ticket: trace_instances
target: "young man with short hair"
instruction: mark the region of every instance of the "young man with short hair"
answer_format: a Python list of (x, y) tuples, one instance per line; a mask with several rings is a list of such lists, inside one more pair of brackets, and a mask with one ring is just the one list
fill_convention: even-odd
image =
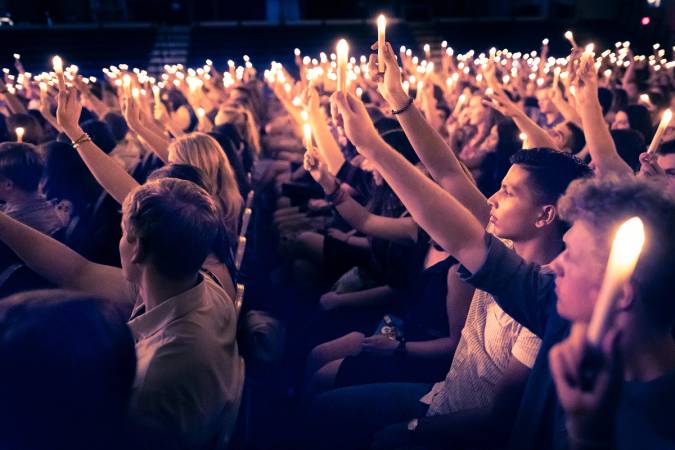
[(232, 300), (216, 282), (200, 273), (201, 266), (212, 248), (220, 222), (216, 204), (207, 192), (190, 182), (176, 179), (165, 179), (141, 185), (128, 195), (123, 206), (123, 235), (120, 241), (121, 269), (92, 263), (58, 242), (0, 213), (0, 238), (33, 270), (58, 285), (87, 292), (116, 301), (128, 310), (134, 306), (129, 323), (135, 339), (138, 365), (131, 411), (135, 417), (153, 420), (160, 426), (179, 435), (181, 446), (193, 449), (207, 448), (227, 441), (234, 426), (243, 382), (243, 367), (236, 345), (236, 316)]
[(48, 235), (52, 235), (63, 227), (62, 223), (53, 205), (42, 196), (39, 191), (39, 185), (42, 178), (44, 166), (40, 154), (32, 144), (8, 142), (0, 144), (0, 201), (5, 202), (4, 212), (11, 217)]

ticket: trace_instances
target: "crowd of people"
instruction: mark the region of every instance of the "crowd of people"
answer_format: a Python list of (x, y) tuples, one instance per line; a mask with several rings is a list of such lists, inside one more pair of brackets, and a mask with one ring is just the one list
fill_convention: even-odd
[[(651, 55), (635, 55), (627, 41), (604, 51), (573, 43), (569, 56), (549, 57), (548, 40), (530, 54), (495, 48), (458, 54), (443, 41), (440, 58), (414, 56), (410, 49), (374, 44), (372, 55), (346, 60), (332, 53), (306, 57), (296, 48), (293, 68), (274, 62), (260, 77), (247, 56), (239, 67), (231, 60), (221, 72), (211, 61), (196, 69), (172, 64), (156, 75), (123, 64), (103, 69), (103, 76), (85, 76), (55, 56), (53, 71), (29, 74), (19, 58), (0, 83), (0, 243), (0, 447), (8, 449), (162, 448), (223, 449), (241, 445), (256, 388), (253, 378), (275, 379), (287, 402), (275, 415), (287, 426), (268, 439), (274, 448), (313, 449), (675, 449), (671, 410), (675, 400), (675, 303), (668, 284), (675, 271), (675, 138), (675, 65), (657, 43)], [(590, 345), (588, 328), (609, 277), (608, 260), (618, 226), (635, 216), (644, 224), (645, 241), (633, 272), (617, 289), (598, 345)]]

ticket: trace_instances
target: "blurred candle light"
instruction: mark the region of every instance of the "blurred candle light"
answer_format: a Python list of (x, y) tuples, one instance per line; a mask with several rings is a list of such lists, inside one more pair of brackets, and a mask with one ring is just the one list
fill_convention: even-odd
[(17, 142), (19, 143), (23, 143), (23, 138), (25, 133), (25, 129), (22, 127), (16, 127), (15, 129), (15, 133), (17, 138)]
[(572, 44), (573, 48), (579, 47), (578, 46), (574, 38), (573, 32), (569, 30), (564, 33), (564, 37)]
[(615, 234), (604, 277), (587, 331), (587, 340), (590, 345), (596, 348), (600, 346), (603, 338), (611, 322), (617, 301), (625, 283), (630, 279), (640, 256), (645, 240), (644, 225), (639, 217), (632, 217), (623, 223)]
[(385, 41), (386, 19), (384, 15), (380, 15), (377, 20), (378, 34), (378, 52), (377, 50), (378, 58), (378, 71), (383, 74), (385, 70), (384, 58), (383, 51), (384, 53)]
[(668, 127), (672, 119), (672, 112), (670, 109), (666, 109), (662, 115), (662, 118), (656, 132), (648, 149), (647, 153), (654, 153), (657, 149), (663, 137), (663, 135)]
[(337, 44), (336, 48), (337, 58), (337, 74), (338, 84), (337, 82), (338, 91), (342, 92), (346, 92), (347, 86), (347, 65), (349, 50), (349, 45), (345, 39), (340, 39)]

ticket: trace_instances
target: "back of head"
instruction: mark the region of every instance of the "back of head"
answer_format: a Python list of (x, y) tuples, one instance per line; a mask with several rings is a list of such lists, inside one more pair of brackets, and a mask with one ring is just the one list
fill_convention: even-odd
[(192, 182), (201, 188), (207, 191), (207, 182), (203, 170), (189, 164), (184, 164), (174, 163), (172, 164), (167, 164), (155, 170), (148, 176), (147, 180), (152, 181), (167, 178), (174, 178)]
[(123, 205), (123, 219), (128, 239), (138, 239), (142, 250), (147, 256), (157, 272), (165, 277), (183, 280), (195, 275), (213, 247), (220, 224), (220, 218), (217, 206), (209, 194), (192, 182), (173, 178), (166, 178), (161, 180), (151, 181), (138, 187), (127, 196)]
[(599, 241), (609, 252), (615, 229), (627, 219), (636, 216), (640, 217), (645, 227), (645, 242), (637, 265), (632, 278), (635, 295), (643, 304), (652, 324), (661, 327), (672, 327), (675, 322), (675, 303), (672, 299), (672, 281), (675, 276), (675, 240), (672, 236), (672, 232), (675, 228), (675, 199), (661, 182), (637, 177), (603, 177), (574, 182), (560, 201), (560, 210), (563, 217), (570, 222), (583, 221), (592, 227), (595, 236), (605, 238)]
[(204, 133), (192, 133), (180, 137), (172, 142), (169, 147), (169, 159), (173, 162), (190, 164), (201, 169), (205, 175), (209, 192), (218, 200), (225, 221), (232, 231), (236, 232), (237, 225), (243, 202), (233, 170), (225, 154), (216, 140)]
[(129, 129), (126, 121), (122, 115), (112, 112), (108, 112), (103, 118), (103, 122), (107, 125), (113, 136), (116, 142), (122, 141), (126, 136)]
[(419, 163), (419, 159), (410, 142), (404, 132), (400, 128), (382, 133), (381, 136), (383, 140), (408, 160), (411, 164), (415, 164)]
[(48, 199), (67, 200), (71, 201), (77, 213), (82, 212), (88, 203), (95, 201), (102, 191), (100, 186), (78, 154), (70, 145), (60, 142), (52, 141), (42, 145), (40, 148), (44, 156), (45, 166), (44, 174), (45, 178), (43, 190)]
[(24, 130), (23, 142), (34, 144), (36, 145), (42, 143), (44, 136), (44, 132), (40, 124), (36, 118), (29, 114), (20, 113), (11, 115), (7, 119), (6, 123), (9, 133), (13, 139), (16, 139), (15, 131), (17, 127), (22, 127)]
[(568, 146), (572, 154), (576, 154), (580, 152), (586, 145), (586, 141), (585, 136), (583, 131), (580, 127), (575, 124), (571, 122), (567, 122), (566, 124), (571, 133), (571, 136), (568, 142)]
[(650, 141), (653, 135), (653, 131), (649, 111), (644, 105), (632, 104), (626, 108), (626, 113), (628, 117), (630, 128), (641, 132), (645, 140), (646, 141)]
[(646, 150), (646, 144), (642, 133), (632, 129), (616, 129), (611, 131), (612, 138), (615, 144), (617, 151), (621, 157), (634, 171), (638, 171), (640, 168), (639, 155)]
[(612, 106), (614, 98), (612, 91), (608, 89), (603, 87), (598, 87), (598, 97), (600, 104), (602, 108), (603, 116), (607, 114), (610, 110)]
[(565, 192), (569, 184), (574, 180), (592, 175), (591, 169), (577, 157), (548, 148), (536, 148), (516, 152), (511, 158), (511, 163), (519, 166), (527, 171), (529, 185), (536, 199), (542, 204), (556, 204), (558, 200)]
[(106, 123), (99, 120), (89, 120), (82, 123), (81, 126), (82, 130), (89, 135), (93, 142), (106, 153), (110, 153), (116, 146), (116, 141), (110, 129)]
[(0, 177), (10, 180), (15, 187), (27, 193), (36, 193), (43, 174), (44, 167), (42, 158), (34, 145), (26, 143), (5, 142), (0, 144)]
[(0, 438), (3, 448), (16, 450), (44, 448), (63, 450), (83, 450), (89, 448), (112, 448), (105, 445), (119, 438), (123, 429), (136, 368), (134, 342), (124, 317), (107, 302), (84, 294), (60, 290), (24, 292), (0, 301), (0, 367)]
[(659, 148), (658, 150), (658, 154), (663, 155), (667, 155), (674, 154), (675, 152), (675, 139), (674, 139), (662, 143)]

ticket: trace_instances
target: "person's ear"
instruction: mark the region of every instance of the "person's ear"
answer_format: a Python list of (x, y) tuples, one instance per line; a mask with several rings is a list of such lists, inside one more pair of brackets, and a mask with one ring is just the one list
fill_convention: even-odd
[(635, 288), (630, 280), (623, 284), (623, 286), (616, 303), (616, 311), (627, 311), (634, 307), (636, 303), (636, 295)]
[(553, 205), (545, 205), (541, 210), (539, 216), (534, 224), (538, 228), (542, 228), (553, 223), (557, 217), (557, 208)]
[(131, 250), (131, 261), (135, 264), (141, 264), (145, 262), (147, 258), (147, 251), (144, 246), (142, 240), (136, 237), (131, 241), (129, 243)]

